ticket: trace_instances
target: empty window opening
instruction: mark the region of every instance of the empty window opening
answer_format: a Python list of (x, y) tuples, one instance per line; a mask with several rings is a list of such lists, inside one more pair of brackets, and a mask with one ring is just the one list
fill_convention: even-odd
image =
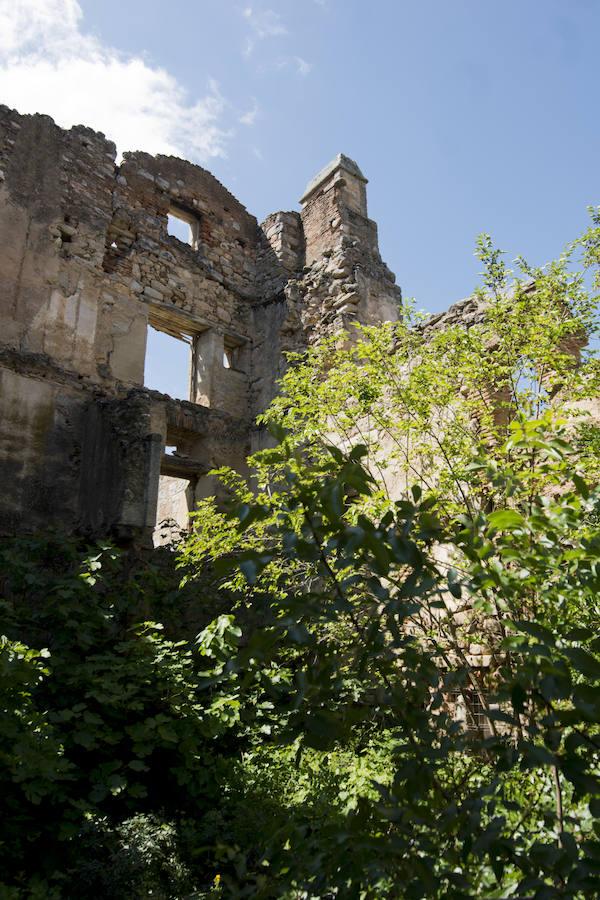
[(171, 454), (171, 455), (177, 452), (177, 446), (175, 445), (165, 445), (164, 452), (167, 454)]
[(245, 345), (237, 341), (233, 338), (225, 337), (224, 341), (223, 364), (223, 368), (241, 372), (245, 372)]
[(167, 218), (167, 231), (170, 236), (174, 237), (181, 242), (190, 245), (192, 249), (197, 250), (199, 242), (199, 221), (198, 217), (184, 209), (172, 206), (169, 211)]
[(148, 329), (145, 364), (144, 385), (150, 389), (159, 391), (176, 399), (189, 400), (190, 387), (191, 340), (182, 335), (177, 337), (149, 325)]
[(176, 543), (190, 528), (190, 521), (189, 516), (195, 505), (195, 499), (194, 486), (190, 480), (173, 476), (160, 474), (156, 525), (154, 530), (153, 539), (154, 546), (163, 546)]
[(169, 213), (167, 228), (169, 234), (184, 243), (192, 244), (192, 229), (189, 223), (177, 217), (176, 215)]

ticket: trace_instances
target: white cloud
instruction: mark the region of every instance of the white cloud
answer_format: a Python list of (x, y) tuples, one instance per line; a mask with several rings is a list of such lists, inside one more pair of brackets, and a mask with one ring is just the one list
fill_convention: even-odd
[[(313, 69), (313, 64), (298, 56), (287, 56), (285, 57), (280, 57), (273, 65), (277, 70), (292, 69), (299, 75), (302, 77), (306, 77)], [(267, 68), (265, 65), (265, 71)]]
[(280, 14), (271, 9), (267, 9), (257, 10), (252, 7), (246, 7), (243, 11), (244, 17), (248, 20), (251, 27), (257, 38), (261, 40), (269, 37), (273, 37), (287, 34), (288, 30), (282, 22)]
[(44, 35), (48, 41), (55, 45), (65, 41), (70, 34), (77, 30), (82, 14), (81, 9), (75, 0), (51, 0), (35, 3), (24, 0), (16, 0), (9, 2), (3, 0), (0, 4), (0, 53), (4, 55), (35, 44)]
[(252, 107), (246, 112), (239, 117), (239, 122), (247, 126), (252, 126), (255, 122), (260, 110), (256, 99), (254, 99)]
[(243, 52), (244, 56), (249, 57), (253, 52), (257, 42), (269, 38), (281, 36), (288, 34), (288, 30), (281, 20), (281, 16), (275, 11), (271, 9), (257, 9), (253, 7), (249, 6), (243, 9), (242, 14), (247, 21), (251, 31), (251, 35), (246, 38), (245, 44)]
[(303, 77), (309, 74), (312, 69), (312, 64), (308, 62), (301, 57), (294, 57), (294, 61), (296, 65), (297, 71)]
[(208, 81), (206, 95), (191, 102), (179, 82), (164, 69), (149, 64), (139, 56), (122, 54), (81, 30), (82, 11), (77, 0), (0, 0), (0, 100), (24, 113), (42, 112), (51, 115), (63, 128), (82, 123), (102, 131), (116, 142), (120, 151), (139, 149), (149, 152), (181, 155), (201, 161), (224, 154), (229, 133), (222, 125), (226, 104), (215, 81)]
[[(251, 32), (246, 38), (242, 54), (247, 58), (251, 57), (258, 42), (270, 38), (288, 35), (289, 32), (278, 13), (271, 9), (265, 8), (258, 9), (252, 6), (247, 6), (241, 10), (242, 15), (247, 21)], [(273, 68), (277, 69), (294, 68), (299, 75), (303, 77), (307, 76), (313, 68), (312, 64), (301, 57), (292, 55), (265, 62), (263, 58), (258, 65), (258, 70), (263, 72)], [(315, 1), (320, 4), (320, 0)], [(244, 121), (243, 117), (240, 121)]]

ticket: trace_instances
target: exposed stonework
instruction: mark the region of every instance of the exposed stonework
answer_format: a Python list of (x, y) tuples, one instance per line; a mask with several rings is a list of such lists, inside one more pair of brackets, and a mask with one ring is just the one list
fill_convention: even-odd
[[(145, 539), (160, 520), (174, 513), (183, 525), (187, 508), (216, 488), (206, 473), (215, 465), (230, 464), (243, 471), (248, 450), (262, 439), (252, 424), (277, 391), (277, 381), (285, 369), (285, 351), (302, 349), (322, 336), (353, 324), (398, 319), (401, 293), (378, 252), (376, 224), (367, 218), (366, 180), (355, 163), (341, 154), (311, 182), (301, 201), (301, 212), (275, 212), (261, 225), (207, 170), (176, 158), (130, 152), (117, 167), (114, 143), (82, 126), (64, 132), (45, 116), (24, 116), (0, 106), (0, 239), (2, 243), (0, 314), (0, 532), (55, 527), (90, 534)], [(147, 329), (149, 325), (190, 343), (190, 384), (189, 403), (143, 388)], [(169, 213), (189, 225), (189, 245), (167, 233)]]

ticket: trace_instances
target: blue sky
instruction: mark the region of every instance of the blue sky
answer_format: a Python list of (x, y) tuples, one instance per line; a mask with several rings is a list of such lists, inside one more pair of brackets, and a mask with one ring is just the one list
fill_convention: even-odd
[(357, 160), (369, 180), (369, 213), (379, 224), (381, 250), (406, 295), (416, 297), (418, 306), (436, 312), (469, 293), (477, 282), (478, 265), (472, 254), (476, 233), (486, 230), (513, 256), (520, 252), (535, 263), (543, 263), (586, 226), (586, 205), (600, 203), (600, 118), (598, 114), (600, 7), (599, 0), (504, 0), (503, 4), (473, 0), (275, 0), (161, 0), (0, 0), (0, 100), (25, 111), (46, 111), (66, 125), (78, 120), (99, 128), (118, 141), (119, 148), (174, 152), (205, 164), (260, 219), (276, 209), (294, 209), (308, 179), (340, 150)]

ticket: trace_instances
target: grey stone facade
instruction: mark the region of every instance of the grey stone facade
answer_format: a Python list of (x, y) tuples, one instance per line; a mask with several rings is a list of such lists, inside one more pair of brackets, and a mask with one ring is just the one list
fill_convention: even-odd
[[(24, 116), (0, 106), (0, 533), (53, 527), (94, 536), (147, 541), (157, 522), (170, 517), (182, 523), (198, 498), (215, 491), (208, 470), (224, 463), (243, 471), (249, 450), (261, 441), (253, 422), (275, 395), (288, 350), (301, 350), (319, 338), (359, 321), (366, 324), (399, 318), (401, 298), (394, 276), (379, 257), (376, 225), (367, 216), (366, 180), (353, 161), (340, 154), (309, 185), (301, 201), (301, 212), (275, 212), (261, 224), (206, 170), (178, 158), (131, 153), (117, 166), (114, 143), (84, 127), (61, 130), (46, 116)], [(189, 401), (177, 400), (143, 387), (147, 332), (150, 326), (178, 338), (189, 345)], [(169, 214), (189, 226), (189, 243), (167, 232)]]

